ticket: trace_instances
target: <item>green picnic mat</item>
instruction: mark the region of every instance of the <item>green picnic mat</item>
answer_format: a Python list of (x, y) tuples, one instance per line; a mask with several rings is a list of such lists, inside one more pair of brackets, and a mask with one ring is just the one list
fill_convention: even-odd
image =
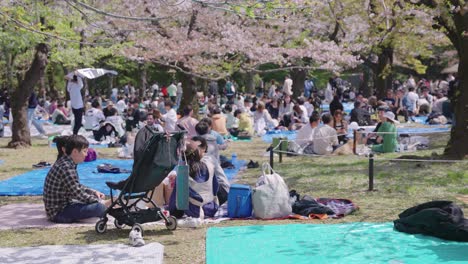
[(446, 263), (468, 263), (468, 243), (455, 242), (447, 241), (432, 237), (420, 235), (411, 235), (393, 230), (393, 223), (358, 223), (343, 224), (302, 224), (224, 227), (220, 228), (216, 227), (208, 229), (206, 241), (206, 259), (208, 264), (249, 263), (345, 263), (387, 263), (391, 264), (410, 263)]

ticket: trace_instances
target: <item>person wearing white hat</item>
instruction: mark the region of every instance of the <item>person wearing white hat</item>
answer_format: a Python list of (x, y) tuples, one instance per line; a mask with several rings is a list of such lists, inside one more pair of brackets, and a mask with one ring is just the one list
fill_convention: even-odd
[(377, 144), (372, 146), (372, 151), (377, 152), (384, 153), (395, 152), (397, 148), (397, 134), (396, 123), (399, 123), (395, 118), (394, 112), (387, 111), (380, 117), (382, 123), (377, 132), (378, 136), (376, 140)]

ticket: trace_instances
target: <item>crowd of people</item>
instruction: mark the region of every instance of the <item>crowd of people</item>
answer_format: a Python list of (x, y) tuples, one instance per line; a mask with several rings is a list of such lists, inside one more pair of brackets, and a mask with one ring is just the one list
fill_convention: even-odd
[[(411, 122), (416, 115), (444, 116), (448, 120), (451, 116), (448, 95), (451, 86), (457, 84), (455, 79), (449, 81), (446, 86), (434, 87), (422, 80), (417, 84), (411, 76), (407, 82), (387, 91), (385, 98), (372, 97), (367, 98), (351, 89), (343, 89), (342, 81), (337, 75), (330, 79), (324, 93), (319, 92), (312, 80), (306, 79), (301, 96), (293, 99), (292, 80), (288, 75), (281, 86), (272, 80), (266, 90), (257, 94), (246, 94), (239, 92), (236, 84), (229, 79), (220, 90), (216, 83), (210, 83), (208, 94), (199, 93), (199, 119), (194, 118), (194, 110), (191, 104), (179, 109), (183, 89), (173, 81), (167, 88), (167, 93), (160, 91), (158, 85), (151, 87), (156, 94), (145, 98), (138, 98), (132, 86), (128, 84), (120, 91), (114, 89), (108, 100), (97, 97), (81, 98), (82, 80), (72, 73), (66, 77), (69, 81), (67, 88), (71, 98), (67, 108), (60, 100), (51, 100), (46, 103), (32, 93), (29, 102), (32, 117), (37, 112), (50, 115), (53, 123), (73, 123), (73, 135), (67, 138), (67, 142), (58, 144), (59, 157), (47, 177), (44, 190), (44, 201), (49, 219), (58, 222), (70, 222), (78, 220), (77, 211), (86, 211), (85, 216), (100, 216), (106, 207), (94, 204), (104, 198), (102, 194), (79, 184), (75, 165), (83, 161), (89, 145), (87, 138), (77, 135), (82, 127), (91, 132), (94, 140), (101, 141), (110, 137), (125, 145), (130, 134), (136, 132), (134, 143), (135, 154), (144, 145), (154, 131), (165, 132), (186, 131), (189, 141), (184, 157), (190, 168), (191, 186), (195, 191), (191, 192), (189, 209), (179, 212), (175, 206), (174, 181), (177, 171), (172, 171), (166, 181), (158, 187), (158, 193), (169, 193), (158, 198), (157, 205), (167, 205), (173, 215), (180, 216), (184, 214), (195, 217), (215, 215), (218, 206), (226, 202), (229, 189), (229, 182), (222, 168), (227, 159), (221, 155), (219, 151), (229, 149), (230, 139), (262, 136), (270, 130), (297, 130), (296, 139), (290, 150), (295, 152), (322, 155), (330, 154), (348, 142), (348, 128), (354, 121), (359, 126), (376, 125), (375, 132), (360, 140), (371, 145), (374, 152), (396, 152), (396, 126), (400, 121)], [(354, 107), (348, 116), (342, 103), (352, 103)], [(64, 182), (57, 181), (61, 176), (71, 179)], [(323, 111), (324, 103), (329, 105), (329, 111)], [(80, 201), (86, 205), (75, 205), (74, 200)], [(75, 117), (70, 119), (70, 112)]]

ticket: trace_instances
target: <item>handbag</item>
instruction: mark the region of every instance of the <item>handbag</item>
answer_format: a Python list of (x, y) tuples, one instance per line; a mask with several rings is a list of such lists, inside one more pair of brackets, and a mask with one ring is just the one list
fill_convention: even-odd
[(288, 188), (282, 177), (272, 169), (268, 163), (264, 163), (262, 166), (262, 175), (257, 182), (257, 186), (253, 191), (252, 196), (252, 200), (254, 213), (254, 217), (264, 219), (279, 218), (287, 216), (293, 212), (289, 200), (289, 193)]
[[(178, 210), (188, 210), (189, 208), (189, 166), (180, 157), (179, 162), (179, 163), (177, 167), (176, 180), (176, 206)], [(184, 155), (185, 157), (185, 152)]]

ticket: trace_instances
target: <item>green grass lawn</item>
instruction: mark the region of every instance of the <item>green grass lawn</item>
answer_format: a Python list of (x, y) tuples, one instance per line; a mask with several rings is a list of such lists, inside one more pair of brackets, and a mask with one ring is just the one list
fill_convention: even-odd
[[(225, 221), (216, 226), (279, 224), (304, 222), (311, 223), (334, 223), (364, 221), (371, 222), (393, 221), (401, 211), (417, 204), (436, 199), (446, 199), (455, 201), (467, 211), (468, 205), (456, 199), (468, 194), (468, 163), (457, 163), (395, 162), (379, 160), (398, 157), (397, 153), (378, 156), (379, 159), (375, 161), (375, 191), (368, 193), (368, 158), (353, 156), (306, 157), (284, 157), (281, 164), (276, 157), (274, 169), (283, 176), (290, 189), (294, 189), (302, 195), (306, 194), (315, 197), (347, 198), (352, 200), (361, 208), (357, 212), (338, 220), (319, 220), (301, 221), (297, 220), (271, 221), (250, 220), (244, 221)], [(57, 244), (87, 244), (126, 243), (129, 230), (110, 229), (103, 235), (96, 234), (93, 227), (83, 227), (79, 228), (31, 229), (0, 231), (0, 247), (35, 246)], [(161, 225), (145, 229), (144, 236), (146, 243), (155, 241), (165, 245), (165, 263), (204, 263), (205, 255), (205, 236), (207, 226), (195, 229), (178, 229), (170, 232)], [(51, 162), (55, 160), (56, 150), (48, 147), (45, 140), (35, 140), (32, 149), (13, 150), (5, 148), (8, 140), (0, 138), (0, 159), (5, 161), (0, 167), (0, 180), (5, 179), (29, 170), (33, 164), (43, 160)], [(267, 144), (257, 138), (250, 142), (234, 142), (224, 154), (230, 156), (233, 152), (237, 153), (239, 159), (254, 160), (260, 163), (268, 161), (268, 157), (263, 157)], [(261, 168), (244, 170), (237, 178), (237, 182), (254, 185), (261, 172)], [(21, 202), (41, 203), (41, 197), (0, 197), (0, 205)], [(442, 153), (446, 138), (441, 138), (433, 149), (416, 153), (422, 156), (430, 156), (433, 152)], [(101, 157), (111, 158), (116, 156), (116, 149), (96, 149)]]

